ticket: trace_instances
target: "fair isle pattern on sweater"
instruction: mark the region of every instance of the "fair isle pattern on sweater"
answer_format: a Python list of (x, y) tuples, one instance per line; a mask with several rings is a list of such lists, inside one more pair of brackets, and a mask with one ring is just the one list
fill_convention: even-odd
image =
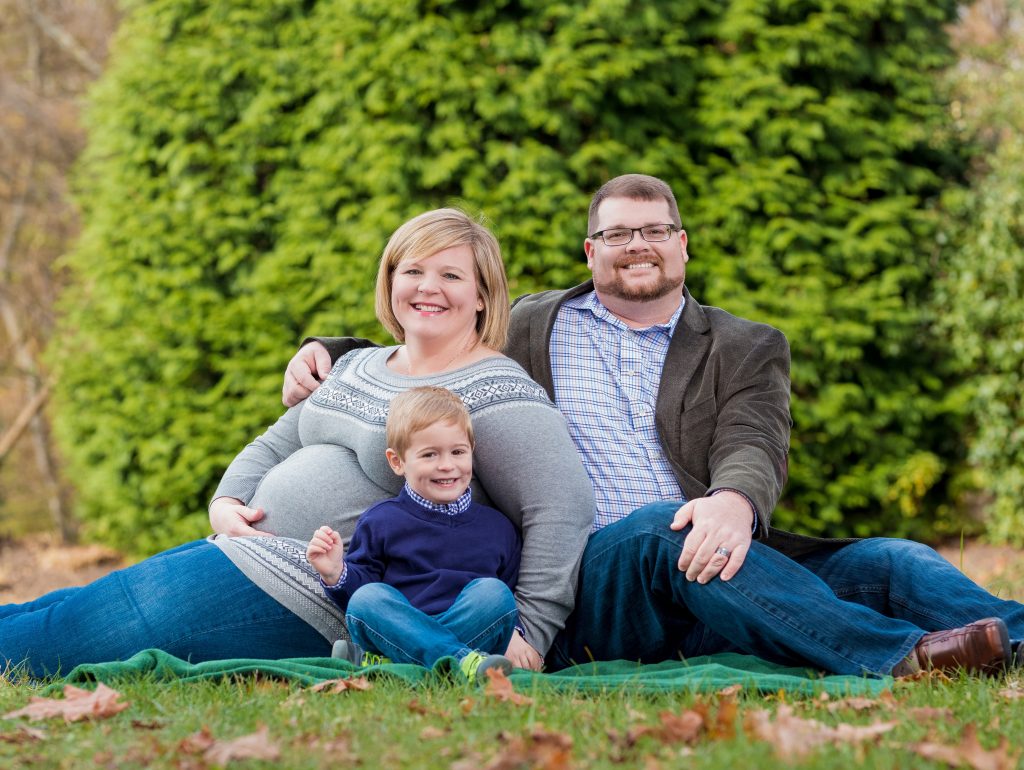
[[(326, 380), (310, 397), (310, 402), (322, 407), (342, 412), (371, 426), (379, 427), (385, 424), (391, 398), (408, 387), (380, 379), (370, 366), (386, 361), (394, 351), (394, 347), (381, 349), (375, 348), (353, 350), (338, 360)], [(482, 376), (478, 371), (468, 375), (461, 370), (436, 376), (421, 378), (424, 382), (446, 388), (460, 395), (471, 415), (480, 409), (525, 401), (549, 401), (543, 388), (522, 375), (521, 367), (509, 360), (495, 359), (487, 375)]]

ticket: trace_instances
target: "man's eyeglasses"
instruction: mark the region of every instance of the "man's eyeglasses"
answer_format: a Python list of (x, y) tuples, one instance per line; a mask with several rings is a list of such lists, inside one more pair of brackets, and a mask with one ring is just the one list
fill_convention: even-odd
[(591, 239), (601, 238), (606, 246), (618, 246), (625, 245), (631, 242), (636, 232), (640, 233), (642, 238), (648, 242), (663, 242), (669, 240), (673, 232), (682, 229), (670, 224), (659, 224), (646, 226), (639, 228), (614, 228), (596, 232), (587, 237)]

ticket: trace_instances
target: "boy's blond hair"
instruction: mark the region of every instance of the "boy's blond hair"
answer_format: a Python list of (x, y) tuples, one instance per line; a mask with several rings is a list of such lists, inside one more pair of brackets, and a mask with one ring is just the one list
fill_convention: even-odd
[(435, 386), (420, 386), (408, 390), (396, 396), (391, 400), (386, 423), (386, 438), (387, 446), (403, 458), (411, 442), (413, 434), (437, 423), (451, 423), (465, 431), (471, 448), (475, 447), (475, 440), (470, 415), (462, 399), (450, 390)]

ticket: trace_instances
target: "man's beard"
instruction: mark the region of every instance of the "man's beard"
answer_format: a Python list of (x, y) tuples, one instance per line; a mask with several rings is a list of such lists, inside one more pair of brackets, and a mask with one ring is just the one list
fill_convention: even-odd
[(640, 302), (658, 300), (675, 291), (684, 284), (685, 272), (677, 277), (670, 277), (664, 273), (661, 264), (657, 266), (659, 271), (657, 279), (652, 283), (628, 286), (622, 280), (617, 269), (612, 280), (599, 282), (595, 277), (594, 282), (595, 287), (600, 294), (617, 298), (625, 301)]

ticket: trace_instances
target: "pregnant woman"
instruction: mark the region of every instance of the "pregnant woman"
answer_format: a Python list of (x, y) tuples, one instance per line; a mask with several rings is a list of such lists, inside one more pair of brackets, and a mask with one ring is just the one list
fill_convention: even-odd
[(400, 345), (377, 348), (355, 339), (314, 396), (292, 408), (237, 456), (225, 473), (209, 510), (214, 536), (167, 551), (80, 588), (61, 589), (28, 603), (0, 607), (0, 669), (20, 665), (34, 677), (64, 672), (81, 663), (124, 659), (145, 648), (158, 648), (192, 662), (229, 658), (273, 658), (329, 655), (333, 640), (348, 637), (340, 610), (325, 597), (304, 554), (309, 533), (325, 522), (348, 539), (360, 513), (378, 501), (396, 495), (402, 483), (386, 462), (384, 425), (391, 396), (416, 385), (438, 385), (458, 393), (469, 408), (477, 436), (473, 498), (501, 510), (523, 533), (522, 565), (515, 595), (522, 626), (506, 653), (519, 666), (537, 668), (542, 662), (534, 650), (546, 651), (572, 608), (577, 568), (594, 518), (594, 494), (561, 417), (542, 390), (518, 365), (501, 354), (508, 327), (508, 290), (498, 243), (488, 230), (458, 210), (442, 208), (411, 219), (393, 234), (382, 255), (376, 286), (376, 315)]

